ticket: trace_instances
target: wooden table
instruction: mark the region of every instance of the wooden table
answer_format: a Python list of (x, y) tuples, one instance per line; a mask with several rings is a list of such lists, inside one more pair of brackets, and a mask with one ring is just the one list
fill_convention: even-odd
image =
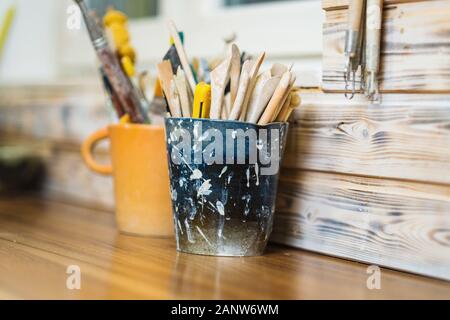
[[(368, 275), (366, 265), (289, 248), (271, 245), (263, 257), (234, 258), (199, 256), (177, 253), (172, 239), (157, 239), (119, 235), (114, 227), (114, 216), (110, 213), (32, 197), (19, 197), (0, 201), (0, 298), (115, 299), (129, 298), (150, 299), (321, 299), (438, 298), (450, 299), (450, 283), (385, 269), (381, 269), (381, 290), (368, 290), (366, 284)], [(81, 290), (67, 290), (67, 267), (75, 264), (81, 268)]]

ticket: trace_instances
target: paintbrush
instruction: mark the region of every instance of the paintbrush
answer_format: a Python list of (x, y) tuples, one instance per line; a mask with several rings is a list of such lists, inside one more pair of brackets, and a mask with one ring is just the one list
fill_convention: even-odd
[(131, 81), (122, 68), (116, 54), (110, 49), (102, 28), (98, 24), (89, 14), (88, 9), (84, 0), (74, 0), (79, 6), (85, 21), (89, 34), (92, 43), (105, 73), (125, 112), (130, 115), (131, 120), (136, 123), (148, 123), (149, 121), (147, 114), (142, 110), (140, 98)]

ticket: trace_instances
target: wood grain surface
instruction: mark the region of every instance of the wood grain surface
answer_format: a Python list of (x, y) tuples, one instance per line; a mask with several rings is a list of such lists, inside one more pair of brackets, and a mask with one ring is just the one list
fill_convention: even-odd
[[(380, 90), (384, 92), (420, 92), (424, 93), (450, 92), (450, 0), (442, 0), (438, 1), (426, 1), (399, 3), (394, 5), (386, 4), (384, 10), (383, 32), (381, 51)], [(347, 9), (338, 10), (326, 11), (326, 21), (323, 27), (323, 63), (322, 86), (325, 91), (345, 91), (344, 72), (344, 39), (347, 22)]]
[[(322, 0), (322, 8), (327, 11), (335, 10), (344, 9), (348, 8), (349, 2), (349, 0)], [(435, 1), (437, 0), (383, 0), (384, 6), (389, 5), (403, 3), (414, 2)]]
[(302, 106), (296, 110), (290, 128), (287, 148), (283, 165), (290, 168), (297, 168), (385, 178), (415, 180), (434, 183), (450, 184), (450, 95), (403, 95), (385, 94), (381, 105), (369, 104), (361, 94), (350, 101), (341, 94), (302, 93)]
[[(381, 290), (369, 290), (366, 286), (367, 276), (366, 265), (278, 246), (271, 246), (264, 256), (251, 258), (224, 258), (190, 255), (175, 252), (174, 240), (126, 236), (116, 233), (113, 214), (59, 203), (24, 197), (0, 201), (0, 298), (8, 299), (13, 298), (107, 299), (130, 298), (144, 299), (187, 298), (221, 299), (226, 298), (240, 299), (249, 298), (273, 299), (332, 298), (355, 299), (407, 298), (450, 299), (450, 283), (384, 269), (381, 270)], [(78, 265), (81, 269), (81, 290), (67, 290), (66, 285), (66, 270), (69, 265)]]
[(372, 263), (450, 280), (450, 188), (446, 186), (431, 185), (412, 182), (360, 177), (337, 174), (294, 170), (284, 171), (280, 179), (274, 234), (273, 240), (305, 249)]

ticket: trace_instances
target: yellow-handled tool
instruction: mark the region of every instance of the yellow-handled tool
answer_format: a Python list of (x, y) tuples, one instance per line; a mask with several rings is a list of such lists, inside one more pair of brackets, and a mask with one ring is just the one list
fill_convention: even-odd
[(210, 109), (211, 103), (211, 86), (204, 82), (200, 82), (196, 87), (194, 96), (193, 113), (193, 118), (209, 118)]

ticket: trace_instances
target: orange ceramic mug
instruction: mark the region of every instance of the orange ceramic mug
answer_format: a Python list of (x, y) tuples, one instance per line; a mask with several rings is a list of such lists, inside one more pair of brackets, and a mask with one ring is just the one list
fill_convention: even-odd
[[(94, 133), (83, 142), (82, 149), (82, 156), (88, 167), (99, 174), (113, 175), (114, 180), (116, 215), (116, 220), (118, 228), (121, 232), (138, 235), (151, 236), (173, 236), (173, 223), (169, 185), (168, 169), (164, 128), (157, 126), (134, 124), (115, 124)], [(95, 162), (92, 152), (96, 144), (100, 141), (108, 138), (110, 139), (112, 165), (102, 165)]]

